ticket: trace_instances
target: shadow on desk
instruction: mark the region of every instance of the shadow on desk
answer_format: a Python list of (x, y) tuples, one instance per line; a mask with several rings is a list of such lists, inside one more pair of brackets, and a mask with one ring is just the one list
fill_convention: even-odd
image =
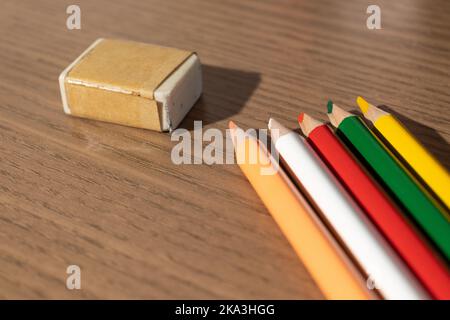
[(237, 70), (208, 65), (203, 65), (203, 94), (179, 126), (179, 128), (184, 128), (193, 131), (194, 121), (202, 121), (204, 126), (218, 122), (222, 120), (227, 119), (239, 113), (260, 83), (261, 77), (260, 73)]
[(450, 154), (450, 146), (448, 142), (434, 129), (420, 123), (399, 113), (389, 106), (383, 105), (378, 106), (378, 107), (390, 113), (396, 117), (433, 155), (440, 161), (447, 170), (450, 170), (450, 159), (448, 155)]
[[(450, 145), (436, 130), (420, 123), (415, 120), (405, 116), (399, 113), (394, 109), (386, 105), (377, 105), (377, 107), (391, 114), (401, 122), (424, 147), (448, 170), (450, 170), (450, 159), (447, 155), (450, 154)], [(374, 127), (371, 122), (365, 119), (360, 110), (354, 109), (349, 112), (359, 115), (370, 128), (376, 132), (378, 137), (386, 143), (390, 144), (384, 140), (382, 136)]]

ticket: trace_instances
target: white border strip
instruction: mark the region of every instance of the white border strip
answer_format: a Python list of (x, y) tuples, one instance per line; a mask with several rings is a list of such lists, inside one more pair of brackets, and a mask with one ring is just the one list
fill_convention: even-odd
[(93, 42), (77, 59), (75, 59), (59, 76), (59, 82), (61, 95), (64, 111), (65, 113), (70, 115), (71, 113), (67, 100), (67, 98), (65, 86), (65, 79), (67, 75), (76, 64), (83, 58), (99, 43), (104, 40), (104, 38), (100, 38)]

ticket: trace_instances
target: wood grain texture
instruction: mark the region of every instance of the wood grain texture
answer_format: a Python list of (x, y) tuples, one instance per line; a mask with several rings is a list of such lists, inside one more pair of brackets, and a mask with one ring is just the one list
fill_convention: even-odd
[[(341, 106), (356, 109), (355, 98), (360, 94), (376, 104), (384, 104), (397, 114), (425, 145), (449, 167), (450, 113), (450, 1), (377, 1), (382, 11), (382, 30), (368, 31), (366, 24), (368, 1), (130, 1), (77, 1), (82, 10), (82, 30), (66, 29), (66, 9), (73, 1), (2, 0), (0, 13), (0, 298), (322, 298), (321, 294), (268, 213), (236, 165), (173, 165), (170, 159), (171, 148), (176, 144), (165, 134), (70, 117), (63, 113), (57, 82), (58, 74), (98, 37), (121, 38), (197, 51), (204, 65), (204, 95), (180, 126), (192, 130), (193, 120), (202, 120), (206, 128), (225, 129), (229, 118), (244, 127), (265, 128), (267, 119), (272, 115), (295, 129), (298, 112), (303, 111), (323, 120), (326, 101), (330, 97)], [(68, 291), (65, 286), (66, 266), (78, 264), (82, 271), (82, 290)]]

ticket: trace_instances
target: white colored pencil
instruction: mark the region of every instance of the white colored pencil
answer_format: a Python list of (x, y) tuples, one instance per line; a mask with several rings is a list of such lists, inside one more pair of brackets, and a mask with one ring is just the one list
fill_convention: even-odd
[(286, 128), (274, 119), (270, 119), (269, 128), (276, 148), (282, 159), (308, 195), (334, 230), (360, 266), (371, 279), (384, 297), (388, 299), (424, 299), (428, 297), (412, 274), (359, 208), (351, 199), (348, 194), (300, 135)]

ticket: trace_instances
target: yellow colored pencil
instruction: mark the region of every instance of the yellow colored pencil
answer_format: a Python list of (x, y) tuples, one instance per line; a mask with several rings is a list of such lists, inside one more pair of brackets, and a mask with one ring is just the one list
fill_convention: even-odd
[(450, 210), (450, 176), (447, 170), (433, 156), (393, 115), (380, 109), (369, 103), (361, 97), (357, 97), (357, 103), (365, 117), (373, 123), (375, 127), (397, 153), (423, 181), (447, 207)]

